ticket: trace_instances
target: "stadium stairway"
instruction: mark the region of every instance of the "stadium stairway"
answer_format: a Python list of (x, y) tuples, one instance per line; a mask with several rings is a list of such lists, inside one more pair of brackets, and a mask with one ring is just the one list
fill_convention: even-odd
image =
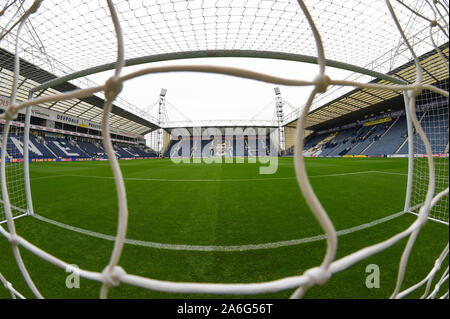
[(309, 149), (305, 148), (306, 150), (305, 155), (315, 156), (319, 156), (323, 153), (323, 149), (327, 144), (329, 142), (333, 140), (334, 138), (338, 133), (339, 132), (334, 132), (330, 134), (328, 133), (320, 136), (326, 138), (321, 138), (318, 143), (317, 143), (310, 148)]
[(89, 157), (85, 153), (78, 148), (72, 145), (69, 141), (61, 139), (57, 139), (52, 137), (45, 137), (45, 142), (46, 140), (47, 145), (52, 151), (54, 153), (59, 157), (64, 158), (75, 158), (80, 157), (78, 158)]
[(93, 143), (89, 142), (78, 141), (78, 144), (80, 148), (81, 149), (91, 157), (98, 157), (96, 156), (104, 157), (106, 156), (106, 152), (102, 149), (97, 146)]
[(378, 124), (370, 127), (370, 128), (364, 135), (360, 137), (360, 139), (357, 144), (353, 146), (351, 150), (346, 154), (351, 155), (357, 155), (361, 154), (363, 150), (367, 148), (368, 145), (372, 143), (374, 138), (377, 134), (381, 134), (384, 130), (384, 124)]
[(329, 156), (334, 155), (341, 151), (345, 148), (345, 146), (343, 147), (351, 136), (354, 131), (353, 129), (347, 129), (340, 132), (336, 136), (334, 140), (330, 141), (330, 145), (324, 147), (322, 152), (319, 156)]
[(353, 127), (349, 129), (344, 130), (338, 135), (339, 141), (338, 139), (338, 144), (331, 149), (332, 150), (328, 152), (327, 156), (342, 155), (341, 153), (346, 149), (351, 147), (352, 136), (356, 135), (359, 128), (356, 131)]
[[(23, 148), (24, 144), (23, 142), (24, 138), (23, 135), (18, 135), (11, 133), (8, 135), (7, 152), (10, 158), (23, 158)], [(30, 135), (29, 142), (29, 158), (55, 158), (55, 157), (46, 146), (42, 144), (32, 135)]]
[[(405, 141), (394, 154), (401, 154), (403, 155), (408, 154), (409, 143), (408, 142), (408, 138), (406, 138)], [(422, 122), (426, 115), (427, 111), (423, 111), (425, 112), (418, 112), (417, 115), (418, 118), (420, 123), (422, 124)], [(414, 140), (417, 140), (416, 134), (417, 134), (414, 130)], [(405, 138), (407, 135), (407, 127), (405, 127)]]
[(376, 141), (365, 150), (361, 154), (368, 155), (375, 155), (394, 154), (395, 152), (406, 139), (405, 133), (406, 127), (406, 116), (399, 116), (394, 122), (386, 132), (382, 135), (378, 141)]

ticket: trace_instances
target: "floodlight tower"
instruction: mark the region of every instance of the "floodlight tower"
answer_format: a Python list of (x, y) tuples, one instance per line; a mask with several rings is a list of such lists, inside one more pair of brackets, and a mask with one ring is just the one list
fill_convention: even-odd
[(279, 133), (279, 154), (283, 154), (285, 150), (285, 133), (283, 124), (284, 120), (283, 106), (284, 104), (279, 87), (275, 87), (274, 89), (276, 96), (276, 114)]
[[(168, 89), (162, 88), (160, 94), (159, 100), (158, 117), (158, 125), (160, 128), (165, 121), (165, 117), (164, 119), (166, 113), (165, 106), (165, 97)], [(161, 127), (158, 131), (158, 154), (160, 158), (162, 156), (163, 138), (163, 130)]]

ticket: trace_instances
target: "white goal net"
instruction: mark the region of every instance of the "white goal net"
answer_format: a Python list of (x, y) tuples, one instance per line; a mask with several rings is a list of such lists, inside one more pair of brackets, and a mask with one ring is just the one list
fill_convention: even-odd
[[(16, 262), (29, 288), (37, 298), (45, 297), (40, 292), (38, 279), (31, 276), (20, 252), (24, 249), (62, 269), (70, 268), (69, 264), (34, 245), (17, 232), (14, 217), (26, 210), (26, 177), (23, 173), (23, 164), (5, 160), (16, 157), (8, 143), (16, 136), (12, 127), (20, 113), (32, 106), (53, 106), (77, 103), (84, 98), (95, 95), (104, 98), (103, 112), (95, 119), (102, 123), (103, 142), (114, 177), (118, 202), (118, 229), (110, 259), (102, 272), (79, 269), (81, 277), (101, 283), (100, 298), (106, 298), (110, 289), (122, 283), (152, 290), (174, 293), (233, 294), (238, 295), (267, 293), (293, 289), (292, 298), (300, 298), (314, 285), (325, 284), (335, 274), (406, 239), (408, 243), (399, 259), (397, 283), (391, 298), (402, 298), (422, 286), (424, 298), (448, 298), (448, 292), (440, 289), (448, 279), (448, 268), (434, 286), (430, 286), (449, 252), (448, 243), (443, 243), (441, 254), (431, 261), (429, 273), (410, 288), (402, 285), (409, 258), (416, 238), (429, 217), (448, 223), (448, 156), (448, 75), (448, 4), (446, 0), (424, 1), (390, 0), (382, 1), (280, 0), (216, 1), (200, 0), (186, 1), (176, 0), (146, 1), (104, 0), (82, 1), (38, 0), (5, 0), (0, 5), (0, 57), (14, 56), (8, 64), (1, 59), (1, 67), (11, 73), (9, 81), (2, 83), (0, 95), (10, 98), (11, 103), (0, 116), (2, 122), (1, 201), (0, 234), (10, 242)], [(256, 80), (278, 85), (305, 86), (311, 89), (307, 103), (299, 112), (295, 145), (295, 167), (298, 184), (305, 199), (327, 238), (323, 262), (301, 274), (266, 282), (234, 284), (228, 283), (193, 283), (163, 281), (131, 274), (119, 266), (127, 231), (128, 209), (123, 178), (110, 137), (111, 108), (126, 81), (147, 74), (165, 72), (207, 72)], [(385, 99), (404, 94), (406, 110), (414, 138), (413, 163), (410, 167), (410, 198), (406, 206), (418, 215), (412, 224), (390, 238), (337, 259), (338, 239), (334, 225), (309, 183), (302, 154), (305, 125), (309, 111), (317, 104), (350, 91), (357, 87), (367, 92), (378, 90)], [(143, 66), (140, 70), (124, 74), (124, 65), (141, 65), (152, 62), (212, 56), (284, 59), (317, 64), (317, 74), (308, 80), (289, 79), (241, 69), (204, 65)], [(433, 51), (439, 76), (430, 76), (421, 65), (423, 55)], [(331, 66), (352, 71), (354, 75), (346, 81), (329, 78), (326, 70)], [(83, 77), (107, 70), (115, 71), (110, 79), (97, 86)], [(390, 71), (410, 62), (410, 80), (398, 77)], [(24, 296), (3, 276), (0, 262), (0, 280), (14, 298)]]
[[(0, 161), (5, 161), (5, 176), (1, 175), (1, 179), (5, 178), (6, 183), (8, 190), (12, 216), (14, 218), (20, 217), (28, 214), (25, 187), (24, 163), (23, 148), (23, 123), (21, 128), (20, 123), (13, 123), (17, 125), (11, 126), (8, 135), (0, 134), (0, 149), (5, 148), (4, 157), (0, 159)], [(4, 206), (3, 195), (0, 199), (0, 224), (7, 222), (4, 210)], [(5, 120), (0, 120), (0, 128), (3, 133)], [(5, 99), (1, 99), (7, 104), (9, 104), (9, 100)], [(0, 112), (4, 113), (4, 108), (0, 108)], [(3, 142), (4, 135), (6, 140)], [(6, 85), (6, 83), (2, 83), (1, 85)]]
[[(429, 91), (425, 91), (416, 98), (417, 110), (416, 114), (425, 133), (429, 141), (434, 161), (435, 184), (436, 192), (440, 192), (446, 189), (449, 184), (449, 160), (448, 156), (449, 134), (449, 103), (448, 98), (442, 97)], [(427, 154), (425, 146), (422, 140), (415, 131), (413, 144), (414, 154), (412, 181), (412, 194), (410, 207), (416, 207), (412, 212), (418, 213), (417, 208), (421, 206), (425, 199), (429, 177), (427, 159)], [(449, 224), (449, 197), (445, 195), (434, 207), (429, 214), (431, 218)], [(448, 89), (448, 79), (441, 84)]]

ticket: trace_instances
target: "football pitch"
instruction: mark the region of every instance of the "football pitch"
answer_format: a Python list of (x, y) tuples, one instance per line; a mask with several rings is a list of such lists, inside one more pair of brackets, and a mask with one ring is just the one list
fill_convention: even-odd
[[(126, 187), (129, 212), (127, 239), (119, 265), (131, 274), (167, 281), (233, 283), (262, 282), (298, 275), (322, 262), (326, 247), (323, 232), (306, 204), (297, 184), (292, 158), (279, 158), (277, 174), (259, 175), (259, 164), (248, 163), (236, 164), (175, 164), (169, 159), (120, 161)], [(30, 242), (58, 258), (87, 270), (101, 272), (109, 261), (117, 226), (117, 199), (111, 170), (107, 161), (30, 163), (30, 171), (34, 210), (37, 216), (16, 219), (17, 232)], [(408, 162), (407, 158), (306, 158), (306, 166), (313, 189), (339, 232), (337, 259), (363, 248), (387, 239), (405, 229), (415, 221), (416, 215), (402, 213), (406, 190)], [(334, 275), (325, 285), (312, 287), (304, 298), (388, 298), (394, 289), (401, 255), (406, 243), (405, 238), (393, 246)], [(31, 276), (45, 298), (98, 298), (101, 284), (82, 278), (79, 288), (68, 289), (65, 284), (68, 273), (44, 261), (22, 248), (21, 252)], [(449, 226), (429, 220), (419, 235), (409, 260), (403, 290), (417, 283), (427, 275), (449, 239)], [(294, 290), (262, 295), (236, 296), (185, 294), (171, 294), (147, 290), (122, 284), (109, 291), (109, 298), (287, 298)], [(33, 297), (21, 276), (8, 241), (0, 236), (0, 271), (25, 297)], [(371, 264), (379, 265), (381, 287), (368, 289), (366, 267)], [(8, 291), (0, 286), (0, 298), (10, 298)], [(421, 288), (407, 298), (419, 298), (425, 289)], [(434, 280), (439, 280), (448, 263), (448, 258)], [(447, 282), (440, 291), (449, 290)], [(448, 159), (440, 159), (446, 163), (448, 175)]]

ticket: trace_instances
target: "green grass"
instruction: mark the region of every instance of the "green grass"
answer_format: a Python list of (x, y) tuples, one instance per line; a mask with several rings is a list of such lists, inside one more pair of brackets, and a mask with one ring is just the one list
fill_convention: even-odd
[[(121, 161), (121, 168), (125, 179), (129, 209), (128, 239), (171, 244), (198, 245), (240, 245), (266, 243), (297, 239), (318, 235), (323, 233), (306, 204), (297, 185), (292, 158), (279, 159), (278, 172), (273, 175), (258, 175), (258, 164), (174, 164), (168, 159)], [(162, 280), (198, 282), (261, 282), (300, 274), (309, 268), (321, 264), (327, 244), (322, 241), (277, 248), (229, 252), (180, 251), (125, 245), (120, 264), (128, 273)], [(403, 209), (407, 176), (407, 159), (310, 158), (306, 161), (308, 174), (315, 192), (338, 230), (350, 228), (388, 216)], [(109, 235), (115, 235), (117, 224), (117, 198), (108, 162), (68, 162), (62, 163), (32, 163), (30, 167), (34, 209), (37, 214), (65, 224)], [(306, 298), (388, 298), (394, 288), (400, 257), (407, 240), (402, 240), (394, 246), (335, 275), (324, 285), (311, 288), (307, 293)], [(17, 232), (38, 247), (67, 262), (88, 270), (101, 272), (109, 260), (114, 242), (63, 229), (31, 217), (16, 219)], [(98, 298), (100, 284), (82, 278), (80, 289), (69, 289), (65, 287), (66, 272), (21, 249), (24, 261), (42, 294), (50, 298)], [(423, 279), (448, 241), (448, 226), (434, 222), (428, 222), (421, 232), (411, 255), (404, 284), (405, 288)], [(339, 237), (337, 258), (386, 239), (408, 227), (415, 219), (414, 215), (407, 214), (370, 228)], [(0, 240), (0, 272), (25, 296), (32, 297), (16, 266), (9, 243), (3, 236)], [(223, 297), (208, 295), (166, 294), (120, 284), (111, 290), (109, 296), (113, 298), (182, 298)], [(380, 265), (380, 289), (369, 289), (365, 287), (366, 266), (373, 263)], [(287, 298), (292, 290), (271, 294), (249, 296), (260, 298)], [(0, 286), (0, 298), (9, 298), (8, 292)], [(413, 294), (412, 298), (418, 297), (423, 290)]]

